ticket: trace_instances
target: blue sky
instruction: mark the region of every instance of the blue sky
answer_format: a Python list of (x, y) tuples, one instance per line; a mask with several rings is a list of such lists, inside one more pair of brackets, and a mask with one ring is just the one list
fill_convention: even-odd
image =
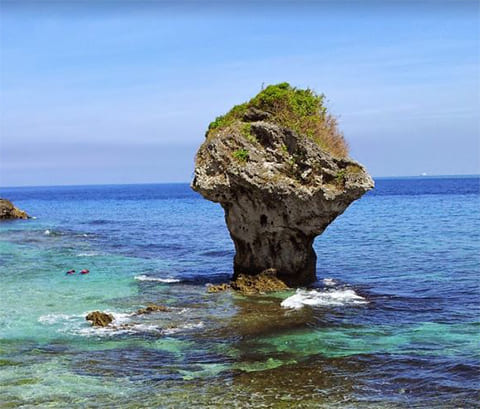
[(236, 104), (249, 99), (265, 84), (287, 81), (296, 86), (309, 87), (327, 95), (329, 109), (340, 118), (340, 125), (350, 145), (352, 157), (363, 163), (374, 176), (480, 173), (479, 152), (480, 75), (479, 70), (479, 3), (475, 1), (439, 1), (259, 2), (140, 2), (119, 1), (33, 2), (0, 0), (0, 186), (111, 183), (189, 182), (193, 169), (193, 158), (210, 121)]

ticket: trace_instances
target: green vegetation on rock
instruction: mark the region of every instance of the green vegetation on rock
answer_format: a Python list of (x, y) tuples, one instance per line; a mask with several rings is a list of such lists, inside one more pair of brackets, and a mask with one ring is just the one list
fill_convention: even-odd
[(243, 135), (249, 142), (253, 143), (257, 142), (256, 136), (251, 133), (251, 123), (246, 123), (242, 125), (241, 131)]
[[(316, 93), (310, 89), (298, 89), (285, 82), (268, 86), (248, 102), (235, 106), (225, 115), (217, 117), (209, 126), (206, 137), (214, 136), (223, 130), (240, 122), (251, 122), (244, 117), (249, 109), (256, 109), (268, 115), (268, 121), (291, 129), (302, 135), (311, 139), (324, 150), (337, 157), (346, 157), (348, 153), (348, 146), (342, 134), (338, 129), (337, 120), (329, 113), (324, 105), (325, 95)], [(243, 135), (251, 142), (255, 141), (250, 134), (250, 127), (246, 128), (243, 124), (241, 130)]]
[(232, 154), (234, 158), (241, 162), (245, 162), (247, 161), (249, 157), (249, 153), (248, 150), (244, 149), (237, 149), (239, 150), (235, 150)]
[(345, 184), (346, 173), (346, 169), (342, 169), (337, 172), (335, 179), (336, 184), (341, 186)]

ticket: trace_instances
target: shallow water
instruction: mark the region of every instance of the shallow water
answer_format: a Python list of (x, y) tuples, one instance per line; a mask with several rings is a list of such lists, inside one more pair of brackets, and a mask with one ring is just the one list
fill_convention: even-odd
[[(203, 200), (186, 185), (151, 185), (18, 188), (0, 189), (0, 193), (37, 218), (33, 220), (0, 223), (0, 266), (1, 282), (0, 401), (3, 407), (68, 407), (127, 408), (150, 407), (399, 408), (477, 408), (480, 362), (479, 344), (480, 178), (464, 178), (378, 179), (376, 189), (354, 204), (316, 240), (318, 281), (312, 288), (256, 297), (244, 297), (230, 293), (206, 294), (205, 284), (225, 282), (231, 273), (233, 250), (220, 207)], [(115, 328), (93, 329), (84, 319), (87, 312), (98, 309), (114, 313)], [(150, 302), (166, 305), (172, 310), (141, 316), (131, 314)], [(91, 271), (87, 276), (77, 274), (83, 267)], [(71, 267), (78, 271), (72, 276), (64, 275)]]

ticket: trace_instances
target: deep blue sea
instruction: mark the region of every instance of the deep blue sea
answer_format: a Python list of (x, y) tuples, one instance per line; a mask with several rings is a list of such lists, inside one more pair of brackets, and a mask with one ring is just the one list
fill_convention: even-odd
[[(0, 223), (0, 407), (35, 408), (479, 408), (480, 346), (480, 177), (377, 179), (376, 188), (346, 210), (315, 242), (318, 281), (310, 288), (247, 298), (230, 292), (208, 294), (206, 284), (227, 282), (232, 272), (233, 247), (219, 206), (203, 199), (184, 184), (1, 188), (0, 193), (36, 218)], [(86, 313), (96, 310), (108, 311), (116, 317), (113, 326), (96, 330), (85, 319)], [(171, 311), (135, 316), (133, 312), (151, 302), (168, 306)], [(87, 276), (77, 273), (84, 268), (91, 270)], [(78, 271), (73, 275), (64, 275), (69, 268)]]

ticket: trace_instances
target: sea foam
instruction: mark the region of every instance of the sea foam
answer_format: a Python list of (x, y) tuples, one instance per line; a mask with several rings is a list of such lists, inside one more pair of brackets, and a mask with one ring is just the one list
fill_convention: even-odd
[(201, 321), (197, 323), (188, 323), (184, 325), (179, 327), (169, 328), (163, 330), (163, 334), (170, 335), (187, 330), (199, 329), (204, 328), (204, 324), (203, 321)]
[(358, 295), (351, 289), (328, 290), (324, 291), (318, 290), (306, 290), (298, 289), (295, 294), (285, 299), (281, 304), (282, 308), (300, 309), (306, 305), (315, 306), (340, 306), (354, 304), (365, 304), (369, 302), (365, 298)]
[(87, 337), (92, 337), (90, 336), (98, 337), (110, 337), (118, 335), (127, 334), (135, 334), (162, 333), (162, 329), (160, 326), (148, 324), (138, 323), (128, 325), (124, 324), (119, 326), (114, 325), (110, 325), (105, 327), (94, 327), (94, 326), (78, 328), (77, 330), (73, 331), (74, 334)]
[(79, 253), (75, 256), (79, 257), (93, 257), (101, 255), (101, 253), (93, 251), (88, 251), (90, 252), (85, 252)]
[(328, 287), (334, 287), (337, 283), (334, 279), (330, 278), (324, 278), (322, 281), (325, 286)]
[(145, 275), (137, 275), (139, 276), (135, 276), (134, 279), (140, 281), (149, 281), (167, 283), (176, 283), (181, 281), (181, 280), (174, 278), (164, 278), (152, 277)]
[(57, 314), (46, 314), (48, 315), (43, 315), (38, 318), (38, 322), (44, 324), (55, 324), (61, 322), (74, 320), (80, 317), (81, 317), (81, 315), (77, 315)]

